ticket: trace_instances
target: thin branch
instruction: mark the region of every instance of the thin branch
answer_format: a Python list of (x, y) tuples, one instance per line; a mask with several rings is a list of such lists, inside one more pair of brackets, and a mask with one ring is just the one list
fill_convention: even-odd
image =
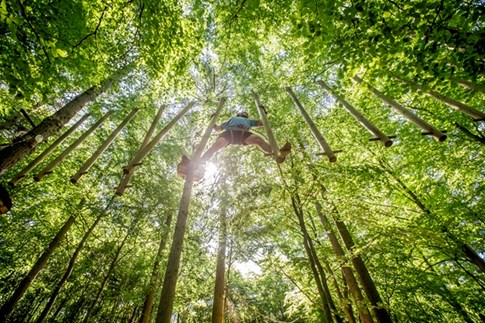
[(72, 49), (73, 50), (80, 46), (85, 40), (94, 35), (96, 39), (96, 36), (100, 26), (105, 13), (108, 8), (108, 5), (106, 5), (102, 12), (101, 17), (100, 17), (97, 25), (94, 31), (82, 38)]

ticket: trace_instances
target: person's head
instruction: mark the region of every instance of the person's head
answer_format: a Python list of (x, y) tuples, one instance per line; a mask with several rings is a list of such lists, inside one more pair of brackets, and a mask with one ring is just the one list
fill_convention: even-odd
[(248, 118), (249, 116), (247, 112), (243, 111), (239, 112), (237, 114), (238, 117)]

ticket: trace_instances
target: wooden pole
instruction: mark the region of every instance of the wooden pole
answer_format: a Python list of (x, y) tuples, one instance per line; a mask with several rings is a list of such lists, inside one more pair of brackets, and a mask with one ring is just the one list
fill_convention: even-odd
[(330, 146), (328, 144), (323, 136), (313, 121), (299, 101), (298, 99), (290, 87), (286, 87), (286, 91), (289, 95), (293, 101), (295, 105), (299, 110), (310, 129), (313, 135), (326, 155), (330, 162), (336, 162), (337, 158)]
[(93, 132), (111, 115), (113, 111), (109, 111), (94, 124), (82, 135), (73, 143), (66, 149), (57, 157), (53, 160), (46, 166), (38, 174), (34, 175), (34, 180), (38, 182), (47, 174), (51, 172), (55, 166), (56, 166), (69, 154), (78, 146)]
[(342, 105), (351, 115), (355, 119), (365, 128), (372, 134), (379, 139), (382, 144), (386, 147), (390, 147), (393, 143), (391, 139), (387, 136), (366, 118), (350, 104), (344, 99), (334, 92), (326, 83), (320, 80), (316, 82), (339, 101)]
[(9, 185), (13, 186), (17, 184), (21, 179), (25, 177), (25, 175), (38, 165), (46, 156), (50, 153), (60, 144), (73, 132), (89, 117), (89, 114), (85, 114), (69, 129), (66, 132), (56, 139), (57, 140), (53, 143), (45, 150), (31, 162), (23, 169), (10, 181), (9, 180)]
[(123, 167), (124, 174), (130, 173), (133, 169), (135, 167), (140, 165), (143, 159), (154, 147), (168, 132), (196, 103), (191, 101), (187, 106), (182, 109), (154, 138), (144, 147), (138, 151), (134, 158), (130, 162), (127, 166)]
[(254, 91), (252, 94), (262, 123), (267, 135), (270, 146), (274, 156), (276, 157), (281, 156), (280, 150), (279, 150), (277, 142), (271, 129), (267, 116), (266, 112), (264, 108), (260, 102), (259, 97)]
[[(446, 140), (447, 136), (443, 132), (438, 130), (420, 118), (411, 111), (407, 109), (395, 101), (386, 96), (376, 89), (370, 85), (366, 83), (366, 87), (377, 97), (390, 106), (399, 113), (407, 119), (415, 124), (423, 130), (425, 134), (429, 134), (433, 136), (437, 140), (441, 142)], [(360, 84), (363, 82), (362, 79), (357, 76), (353, 76), (353, 80)]]
[(77, 173), (71, 177), (71, 183), (76, 184), (80, 177), (87, 173), (92, 166), (99, 157), (109, 146), (119, 134), (124, 127), (130, 122), (139, 110), (140, 109), (133, 109), (131, 112), (114, 131), (105, 141), (81, 167)]
[[(139, 151), (145, 147), (148, 143), (153, 135), (157, 125), (161, 118), (163, 112), (166, 106), (162, 105), (159, 109), (141, 145), (140, 146)], [(127, 174), (124, 174), (124, 176), (119, 185), (116, 191), (116, 195), (121, 196), (122, 196), (130, 181), (134, 173), (134, 171), (132, 171)]]
[(215, 284), (214, 289), (214, 294), (212, 312), (212, 323), (224, 323), (224, 314), (225, 274), (225, 262), (226, 246), (227, 238), (226, 211), (225, 200), (223, 200), (220, 212), (219, 220), (220, 224), (219, 233), (219, 242), (217, 259), (216, 272)]
[(208, 125), (198, 147), (192, 156), (192, 161), (190, 166), (188, 167), (178, 213), (177, 221), (175, 229), (170, 253), (165, 273), (163, 285), (158, 310), (156, 321), (158, 323), (170, 323), (173, 307), (177, 280), (179, 272), (180, 262), (189, 209), (190, 202), (193, 183), (193, 175), (203, 151), (206, 145), (218, 117), (227, 98), (221, 98), (219, 104)]
[(470, 116), (476, 121), (485, 121), (485, 113), (477, 110), (463, 103), (453, 99), (447, 97), (435, 91), (425, 89), (420, 85), (414, 82), (398, 77), (398, 79), (410, 85), (415, 87), (426, 95), (452, 108)]

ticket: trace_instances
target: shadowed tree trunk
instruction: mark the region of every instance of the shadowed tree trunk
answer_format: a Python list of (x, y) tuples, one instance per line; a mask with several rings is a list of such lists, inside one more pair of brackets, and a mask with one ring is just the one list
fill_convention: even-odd
[(58, 232), (54, 238), (49, 245), (47, 249), (41, 256), (34, 265), (26, 276), (22, 280), (19, 285), (16, 289), (13, 294), (5, 303), (0, 309), (0, 322), (5, 322), (9, 318), (18, 302), (23, 296), (32, 283), (35, 279), (39, 273), (44, 267), (50, 257), (60, 244), (62, 240), (75, 220), (75, 216), (71, 215)]
[(224, 200), (220, 212), (220, 216), (219, 243), (217, 260), (216, 273), (214, 292), (214, 299), (212, 311), (212, 323), (224, 323), (224, 306), (225, 268), (226, 241), (227, 237), (226, 216), (226, 206), (224, 205), (225, 201)]
[(139, 323), (147, 323), (151, 321), (153, 306), (154, 299), (156, 292), (157, 287), (160, 279), (160, 271), (159, 269), (162, 255), (165, 248), (172, 220), (172, 213), (170, 212), (167, 216), (161, 238), (157, 254), (155, 260), (150, 281), (149, 289), (145, 299)]
[[(373, 322), (372, 318), (370, 314), (367, 309), (363, 296), (352, 271), (350, 267), (342, 263), (341, 267), (346, 281), (349, 287), (351, 293), (356, 301), (360, 317), (363, 322)], [(337, 238), (333, 232), (328, 221), (327, 217), (321, 212), (321, 208), (317, 206), (320, 204), (316, 203), (317, 212), (323, 224), (333, 248), (336, 255), (343, 261), (345, 257), (345, 254)]]
[(116, 72), (108, 79), (104, 81), (98, 86), (94, 86), (82, 93), (78, 95), (59, 110), (49, 117), (45, 118), (38, 126), (21, 137), (19, 141), (7, 147), (0, 151), (0, 176), (7, 171), (20, 160), (35, 151), (39, 144), (51, 136), (57, 134), (62, 127), (67, 123), (87, 104), (93, 101), (99, 96), (110, 88), (112, 84), (117, 82), (131, 70), (131, 65), (128, 65)]
[(308, 257), (310, 265), (317, 287), (318, 292), (320, 296), (321, 301), (321, 305), (325, 319), (325, 322), (333, 322), (332, 316), (331, 314), (330, 303), (328, 299), (324, 288), (317, 268), (314, 259), (313, 255), (308, 242), (308, 234), (304, 222), (303, 216), (303, 212), (300, 207), (299, 200), (298, 196), (292, 196), (291, 200), (293, 209), (298, 219), (302, 233), (304, 242), (303, 240), (304, 247)]
[(84, 235), (77, 247), (69, 262), (68, 266), (63, 276), (56, 286), (50, 297), (50, 298), (36, 322), (40, 323), (44, 322), (60, 292), (65, 283), (69, 278), (73, 270), (76, 263), (77, 258), (79, 254), (83, 248), (86, 241), (89, 237), (101, 219), (104, 214), (100, 214), (95, 220), (91, 226)]

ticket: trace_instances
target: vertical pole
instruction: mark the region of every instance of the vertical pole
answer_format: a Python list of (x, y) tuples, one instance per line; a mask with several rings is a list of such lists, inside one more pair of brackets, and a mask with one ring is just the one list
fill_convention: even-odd
[[(139, 151), (145, 147), (147, 145), (151, 138), (155, 130), (157, 125), (161, 118), (163, 112), (165, 108), (165, 105), (162, 105), (159, 109), (141, 145)], [(118, 187), (115, 195), (122, 196), (130, 181), (134, 173), (134, 170), (126, 174), (125, 174)]]
[(286, 87), (286, 91), (289, 95), (293, 101), (295, 105), (299, 110), (305, 121), (311, 130), (314, 137), (317, 141), (327, 157), (330, 162), (336, 162), (337, 158), (330, 146), (328, 144), (323, 136), (313, 121), (299, 101), (298, 99), (290, 87)]
[(59, 137), (58, 137), (54, 143), (53, 143), (39, 155), (23, 169), (10, 181), (9, 180), (9, 185), (13, 186), (17, 184), (21, 179), (25, 177), (25, 175), (38, 165), (46, 156), (50, 153), (60, 144), (73, 132), (89, 117), (89, 114), (85, 114), (70, 128), (64, 133)]
[[(438, 130), (420, 118), (411, 111), (407, 109), (395, 101), (382, 94), (382, 93), (367, 83), (366, 86), (374, 95), (393, 108), (399, 113), (407, 119), (415, 124), (422, 129), (427, 133), (431, 134), (434, 138), (440, 142), (446, 140), (447, 136), (442, 132)], [(360, 84), (363, 82), (362, 79), (357, 76), (354, 76), (353, 80)]]
[(134, 158), (132, 159), (128, 165), (123, 168), (123, 172), (126, 174), (130, 173), (134, 167), (139, 165), (143, 159), (154, 147), (168, 132), (195, 104), (195, 102), (190, 102), (187, 106), (182, 109), (154, 138), (144, 147), (138, 151)]
[(321, 80), (316, 82), (320, 85), (340, 102), (342, 105), (352, 116), (356, 120), (373, 135), (380, 140), (382, 144), (386, 147), (390, 147), (393, 143), (389, 138), (358, 111), (354, 107), (341, 97), (332, 90), (326, 83)]
[(193, 175), (198, 162), (212, 131), (212, 130), (225, 102), (226, 98), (221, 98), (218, 106), (210, 121), (200, 142), (195, 152), (192, 156), (192, 160), (191, 164), (188, 168), (181, 199), (170, 253), (165, 273), (156, 321), (158, 323), (170, 323), (171, 319), (175, 294), (177, 280), (179, 271), (181, 254), (182, 253), (183, 243), (186, 227), (193, 183)]
[(212, 312), (212, 323), (224, 323), (224, 298), (225, 290), (224, 292), (225, 282), (225, 262), (226, 246), (227, 238), (226, 213), (226, 209), (225, 200), (223, 200), (219, 218), (220, 225), (219, 234), (219, 242), (217, 259), (216, 272), (213, 303)]
[(93, 132), (111, 115), (113, 111), (108, 111), (103, 117), (94, 124), (82, 135), (73, 143), (57, 157), (53, 160), (39, 173), (33, 176), (35, 181), (40, 181), (46, 174), (51, 172), (53, 168), (59, 164), (62, 160), (78, 146)]
[(276, 157), (281, 155), (281, 154), (278, 147), (277, 142), (272, 131), (267, 117), (266, 112), (260, 102), (259, 97), (256, 93), (253, 92), (252, 94), (262, 123), (265, 130), (267, 134), (268, 140), (274, 156)]
[(133, 109), (131, 112), (105, 141), (81, 167), (75, 175), (71, 177), (71, 183), (76, 184), (80, 177), (87, 173), (91, 167), (103, 152), (105, 151), (118, 135), (121, 131), (132, 119), (139, 110), (140, 109)]

